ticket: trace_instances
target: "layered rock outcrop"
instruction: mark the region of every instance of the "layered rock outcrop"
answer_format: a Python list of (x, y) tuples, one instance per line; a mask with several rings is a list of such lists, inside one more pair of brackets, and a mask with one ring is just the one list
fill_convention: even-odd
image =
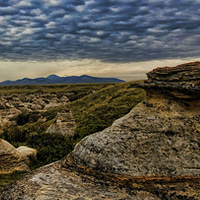
[(147, 74), (148, 80), (143, 85), (143, 87), (148, 88), (152, 88), (166, 92), (176, 97), (176, 98), (185, 99), (196, 99), (200, 98), (200, 62), (193, 62), (184, 64), (174, 67), (169, 67), (157, 68)]
[(107, 172), (116, 173), (121, 175), (138, 176), (156, 176), (195, 175), (200, 175), (200, 101), (191, 101), (186, 104), (160, 94), (156, 94), (151, 93), (151, 98), (137, 105), (130, 113), (114, 122), (112, 126), (103, 131), (89, 136), (83, 139), (75, 148), (70, 156), (77, 162), (89, 167)]
[(139, 85), (147, 89), (148, 93), (148, 98), (131, 110), (129, 114), (115, 121), (111, 127), (87, 137), (77, 144), (73, 152), (67, 156), (64, 160), (44, 167), (37, 170), (32, 174), (28, 175), (6, 189), (0, 194), (0, 198), (15, 199), (19, 198), (26, 199), (105, 199), (148, 199), (152, 200), (165, 199), (191, 199), (196, 200), (200, 199), (200, 103), (200, 99), (198, 95), (199, 86), (197, 83), (199, 79), (199, 63), (192, 63), (172, 68), (157, 69), (148, 74), (149, 80)]

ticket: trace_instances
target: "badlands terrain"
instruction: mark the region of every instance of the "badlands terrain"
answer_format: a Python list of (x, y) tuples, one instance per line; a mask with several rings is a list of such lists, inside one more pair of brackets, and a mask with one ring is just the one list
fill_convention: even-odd
[[(31, 121), (33, 118), (29, 118), (28, 122), (20, 124), (18, 120), (12, 118), (5, 123), (13, 125), (23, 126), (27, 124), (40, 123), (44, 123), (44, 130), (50, 134), (59, 134), (63, 137), (71, 138), (70, 141), (76, 144), (72, 152), (67, 148), (65, 157), (60, 160), (37, 169), (27, 174), (21, 179), (3, 189), (0, 194), (0, 199), (25, 199), (51, 200), (58, 199), (127, 199), (147, 200), (178, 199), (191, 199), (195, 200), (200, 199), (200, 105), (199, 95), (200, 88), (200, 62), (195, 62), (172, 67), (157, 68), (147, 74), (148, 80), (143, 82), (133, 83), (125, 83), (128, 85), (111, 85), (106, 89), (99, 89), (93, 90), (81, 100), (77, 100), (71, 103), (67, 103), (69, 96), (61, 97), (59, 99), (65, 98), (64, 106), (61, 101), (56, 102), (61, 104), (62, 108), (68, 109), (68, 114), (60, 118), (62, 109), (57, 111), (50, 124), (48, 120), (49, 115), (46, 111), (38, 113), (39, 116), (36, 122)], [(67, 116), (71, 119), (69, 129), (71, 128), (70, 134), (64, 135), (65, 129), (60, 128), (60, 124)], [(81, 120), (77, 116), (84, 117), (86, 112), (89, 119), (94, 119), (89, 127), (85, 126), (80, 126), (88, 121)], [(112, 116), (107, 114), (112, 113), (114, 109), (118, 110), (112, 117), (111, 124), (105, 122)], [(132, 106), (132, 111), (128, 112), (127, 105)], [(119, 110), (121, 109), (127, 111), (126, 116)], [(3, 129), (2, 134), (6, 140), (5, 128)], [(105, 90), (109, 97), (106, 101)], [(144, 88), (147, 93), (147, 98), (145, 96)], [(112, 87), (118, 87), (115, 91)], [(88, 131), (95, 127), (92, 132)], [(121, 99), (124, 94), (126, 98)], [(80, 106), (77, 112), (77, 105)], [(101, 98), (105, 100), (99, 102)], [(114, 115), (116, 119), (113, 123)], [(84, 110), (85, 103), (87, 106)], [(90, 106), (86, 103), (90, 102)], [(101, 121), (104, 117), (105, 121)], [(93, 132), (94, 134), (88, 135)]]

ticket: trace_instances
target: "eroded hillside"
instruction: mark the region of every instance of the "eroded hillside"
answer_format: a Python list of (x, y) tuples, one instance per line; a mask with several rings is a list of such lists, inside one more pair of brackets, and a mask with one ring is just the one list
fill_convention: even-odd
[[(88, 136), (78, 143), (72, 152), (64, 159), (41, 168), (26, 176), (2, 191), (0, 195), (1, 199), (44, 199), (134, 199), (148, 199), (153, 200), (170, 199), (191, 199), (195, 200), (200, 199), (200, 174), (199, 170), (200, 166), (199, 160), (200, 146), (199, 148), (200, 122), (199, 97), (193, 93), (193, 86), (198, 90), (198, 85), (192, 85), (191, 79), (182, 84), (190, 84), (191, 87), (168, 87), (172, 83), (168, 83), (167, 79), (162, 79), (161, 85), (152, 79), (137, 86), (146, 88), (149, 97), (136, 106), (125, 116), (117, 120), (109, 127), (104, 130)], [(181, 72), (175, 68), (168, 68), (168, 74), (174, 73), (183, 78), (187, 75), (187, 66), (192, 66), (190, 69), (190, 76), (197, 74), (200, 67), (198, 62), (183, 65)], [(162, 74), (162, 69), (153, 70), (153, 73), (157, 71)], [(164, 67), (163, 73), (167, 73)], [(174, 79), (174, 83), (178, 81)]]

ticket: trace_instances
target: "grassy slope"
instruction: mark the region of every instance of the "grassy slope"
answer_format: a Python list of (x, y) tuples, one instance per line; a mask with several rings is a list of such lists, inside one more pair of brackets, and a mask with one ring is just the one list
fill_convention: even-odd
[(75, 131), (74, 139), (75, 141), (79, 140), (88, 135), (95, 132), (100, 131), (112, 124), (114, 120), (121, 117), (126, 114), (138, 103), (145, 98), (146, 94), (144, 90), (137, 88), (131, 87), (131, 83), (121, 83), (113, 86), (109, 86), (93, 94), (88, 95), (83, 98), (71, 103), (70, 106), (76, 121), (77, 127)]
[[(77, 125), (74, 137), (65, 138), (59, 135), (47, 134), (45, 132), (46, 128), (52, 123), (56, 114), (61, 108), (57, 108), (51, 109), (44, 113), (43, 113), (49, 121), (42, 123), (34, 122), (36, 123), (28, 123), (22, 126), (10, 127), (6, 129), (1, 137), (8, 141), (16, 147), (24, 145), (37, 149), (38, 152), (37, 159), (32, 158), (31, 169), (34, 169), (38, 167), (62, 158), (72, 151), (75, 144), (87, 135), (91, 134), (104, 129), (112, 124), (114, 120), (126, 114), (139, 102), (145, 98), (146, 94), (144, 90), (132, 87), (130, 83), (120, 83), (116, 84), (89, 84), (67, 85), (36, 86), (24, 86), (4, 87), (0, 87), (0, 93), (23, 93), (30, 93), (44, 91), (42, 92), (56, 93), (62, 95), (64, 94), (70, 97), (71, 102), (66, 106), (71, 108)], [(4, 175), (4, 179), (2, 176), (0, 185), (4, 185), (8, 184), (8, 177)], [(20, 176), (13, 174), (11, 179), (15, 180)]]

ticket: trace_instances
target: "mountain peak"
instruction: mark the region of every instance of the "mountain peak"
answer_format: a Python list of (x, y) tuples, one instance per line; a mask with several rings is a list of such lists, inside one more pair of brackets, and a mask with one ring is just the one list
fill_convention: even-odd
[(115, 78), (102, 78), (89, 76), (87, 75), (77, 76), (59, 77), (58, 75), (52, 74), (45, 78), (42, 77), (40, 78), (31, 79), (27, 78), (21, 79), (14, 81), (8, 81), (0, 82), (0, 86), (13, 85), (33, 85), (44, 84), (42, 85), (49, 84), (67, 84), (86, 83), (112, 83), (123, 82), (125, 81)]
[(46, 78), (49, 79), (54, 79), (61, 78), (57, 75), (53, 74), (51, 75), (50, 75)]

